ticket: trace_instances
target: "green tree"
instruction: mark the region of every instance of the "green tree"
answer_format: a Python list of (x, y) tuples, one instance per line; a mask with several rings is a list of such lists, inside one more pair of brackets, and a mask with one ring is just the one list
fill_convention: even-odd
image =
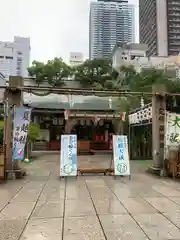
[(99, 89), (110, 88), (114, 87), (113, 86), (112, 82), (113, 78), (116, 78), (118, 74), (114, 71), (112, 69), (112, 65), (110, 60), (104, 59), (94, 59), (92, 60), (87, 60), (82, 64), (78, 66), (73, 69), (74, 73), (75, 80), (80, 83), (82, 87), (91, 87)]
[[(133, 66), (122, 66), (120, 70), (120, 73), (117, 79), (114, 83), (115, 88), (120, 89), (126, 89), (133, 92), (151, 92), (152, 90), (152, 86), (156, 84), (158, 85), (160, 84), (164, 84), (169, 90), (169, 85), (170, 87), (171, 85), (171, 89), (175, 88), (176, 83), (175, 83), (174, 79), (172, 79), (168, 78), (164, 72), (164, 71), (152, 68), (148, 69), (144, 69), (143, 68), (141, 72), (136, 72)], [(126, 101), (120, 97), (119, 102), (119, 106), (120, 104), (122, 108), (124, 105), (127, 110), (128, 111), (135, 108), (140, 107), (140, 101), (143, 96), (143, 99), (145, 104), (151, 102), (152, 98), (145, 95), (140, 96), (136, 96), (129, 94), (130, 95), (126, 95)], [(174, 87), (172, 87), (173, 84)], [(171, 83), (173, 82), (174, 84)]]
[(39, 125), (32, 122), (31, 122), (29, 126), (28, 136), (28, 140), (32, 142), (36, 141), (38, 138), (40, 134), (40, 126)]
[[(114, 84), (114, 88), (119, 89), (129, 90), (131, 92), (141, 92), (143, 93), (152, 91), (152, 85), (157, 84), (157, 85), (162, 84), (163, 84), (168, 88), (166, 89), (170, 89), (169, 85), (170, 87), (171, 85), (171, 90), (174, 89), (177, 84), (178, 81), (174, 81), (174, 79), (172, 79), (168, 78), (164, 72), (160, 70), (156, 69), (144, 69), (143, 68), (141, 72), (136, 72), (133, 66), (122, 66), (120, 70), (119, 76), (117, 78), (113, 83)], [(120, 110), (126, 112), (126, 116), (128, 116), (129, 111), (133, 109), (141, 107), (140, 106), (141, 98), (143, 98), (145, 104), (151, 102), (152, 100), (151, 96), (149, 96), (141, 94), (139, 96), (133, 95), (129, 93), (124, 96), (120, 96), (117, 102), (117, 105)], [(124, 124), (121, 122), (118, 127), (118, 132), (123, 132)]]
[(36, 83), (39, 84), (43, 82), (45, 78), (45, 75), (44, 70), (45, 64), (42, 62), (37, 61), (33, 61), (32, 64), (32, 66), (28, 68), (28, 72), (30, 76), (35, 78)]
[(35, 77), (35, 80), (37, 84), (43, 83), (43, 82), (47, 81), (50, 85), (55, 86), (62, 86), (64, 83), (65, 78), (69, 77), (69, 76), (71, 73), (71, 68), (64, 62), (63, 62), (62, 58), (55, 58), (52, 60), (50, 60), (46, 63), (39, 62), (37, 61), (33, 61), (32, 66), (28, 68), (29, 75), (32, 77)]

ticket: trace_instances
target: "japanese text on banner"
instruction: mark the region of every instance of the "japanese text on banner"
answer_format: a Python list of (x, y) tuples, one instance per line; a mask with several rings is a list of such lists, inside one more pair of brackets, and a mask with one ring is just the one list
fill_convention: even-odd
[(24, 150), (26, 142), (28, 132), (31, 116), (31, 109), (26, 108), (22, 107), (22, 108), (15, 107), (14, 112), (14, 120), (13, 139), (13, 160), (23, 160), (24, 158)]

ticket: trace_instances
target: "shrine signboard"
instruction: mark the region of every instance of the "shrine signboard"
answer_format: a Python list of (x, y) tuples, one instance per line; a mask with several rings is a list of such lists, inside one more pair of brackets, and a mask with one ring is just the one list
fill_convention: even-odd
[(13, 144), (12, 151), (13, 155), (13, 160), (24, 160), (24, 151), (27, 138), (28, 131), (31, 118), (31, 109), (22, 107), (15, 107), (14, 109), (14, 113), (13, 132)]
[(170, 149), (178, 149), (180, 145), (180, 114), (170, 112), (166, 112), (165, 117), (165, 125), (164, 142), (164, 157), (165, 159), (168, 158), (168, 154)]
[(125, 135), (113, 135), (113, 150), (114, 168), (114, 172), (115, 176), (130, 176), (130, 165), (129, 160), (128, 143), (127, 136)]
[(77, 136), (75, 135), (61, 135), (61, 145), (60, 164), (60, 177), (71, 176), (77, 176)]

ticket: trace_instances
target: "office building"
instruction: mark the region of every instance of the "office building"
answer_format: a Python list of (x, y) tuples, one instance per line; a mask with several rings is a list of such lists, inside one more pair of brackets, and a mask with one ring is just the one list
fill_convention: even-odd
[(179, 79), (180, 75), (180, 56), (155, 56), (147, 57), (147, 54), (148, 46), (149, 45), (140, 43), (140, 44), (134, 43), (136, 44), (131, 44), (117, 43), (112, 52), (112, 65), (115, 70), (121, 74), (121, 67), (124, 66), (133, 66), (136, 71), (140, 72), (145, 69), (150, 69), (154, 68), (158, 70), (164, 71), (167, 76), (174, 79), (174, 78), (178, 77)]
[(161, 56), (178, 55), (180, 51), (180, 0), (139, 0), (139, 24), (140, 42), (148, 44), (148, 50), (147, 55), (150, 56), (154, 55)]
[(8, 42), (0, 41), (0, 72), (4, 75), (7, 80), (10, 75), (14, 76), (18, 75), (19, 76), (27, 77), (28, 73), (27, 68), (29, 67), (30, 59), (30, 38), (14, 37), (14, 41), (12, 42)]
[(116, 1), (116, 2), (99, 1), (97, 2), (92, 2), (90, 6), (89, 32), (89, 55), (90, 59), (97, 58), (110, 58), (112, 50), (116, 43), (117, 42), (135, 42), (135, 9), (134, 5), (129, 5), (128, 3)]

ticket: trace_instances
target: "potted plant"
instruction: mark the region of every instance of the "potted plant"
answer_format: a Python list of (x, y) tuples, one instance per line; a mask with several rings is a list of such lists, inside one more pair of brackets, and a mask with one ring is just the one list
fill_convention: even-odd
[(31, 157), (32, 148), (32, 144), (39, 138), (40, 132), (40, 127), (39, 125), (32, 122), (30, 122), (28, 133), (26, 145), (26, 153), (25, 160), (28, 161), (29, 161), (29, 157)]

